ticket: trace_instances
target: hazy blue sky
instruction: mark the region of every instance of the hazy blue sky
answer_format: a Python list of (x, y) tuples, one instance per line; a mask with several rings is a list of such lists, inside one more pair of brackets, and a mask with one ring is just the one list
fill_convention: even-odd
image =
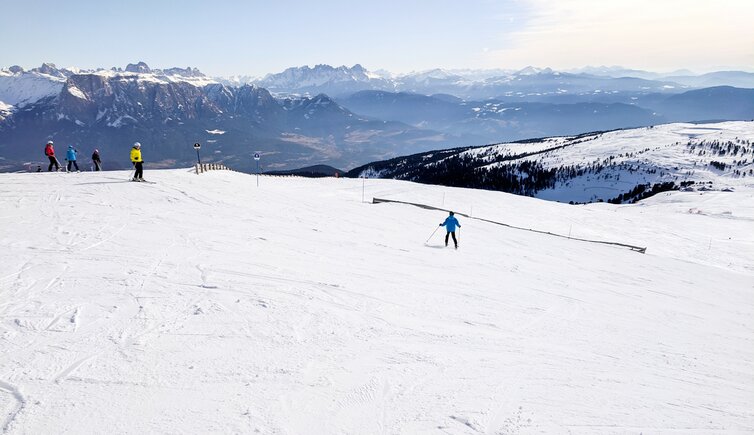
[(325, 63), (336, 66), (360, 63), (367, 68), (404, 72), (437, 68), (520, 68), (528, 65), (570, 68), (588, 65), (613, 65), (666, 71), (681, 68), (703, 71), (723, 68), (754, 69), (754, 0), (414, 0), (385, 0), (366, 2), (341, 0), (215, 1), (184, 0), (178, 1), (142, 0), (117, 2), (84, 0), (0, 0), (0, 68), (17, 64), (27, 68), (51, 61), (59, 66), (98, 67), (122, 66), (141, 60), (154, 67), (193, 66), (210, 75), (262, 75), (295, 66)]

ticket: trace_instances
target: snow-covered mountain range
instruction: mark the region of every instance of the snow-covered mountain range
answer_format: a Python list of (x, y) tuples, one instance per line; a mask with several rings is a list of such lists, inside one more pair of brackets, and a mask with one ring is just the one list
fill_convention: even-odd
[[(144, 171), (153, 184), (127, 182), (128, 171), (0, 175), (0, 414), (3, 434), (101, 433), (396, 434), (727, 434), (749, 432), (754, 418), (753, 373), (754, 192), (743, 187), (733, 192), (668, 192), (632, 205), (595, 204), (573, 206), (497, 192), (425, 185), (395, 180), (317, 179), (260, 176), (259, 188), (248, 174), (218, 170), (200, 175), (180, 169)], [(444, 246), (442, 228), (432, 234), (448, 213), (400, 204), (362, 203), (364, 196), (420, 203), (460, 213), (460, 249)], [(577, 238), (622, 242), (648, 248), (644, 255), (616, 246), (584, 242)], [(543, 234), (497, 225), (494, 221), (553, 234)]]
[(304, 93), (313, 94), (324, 93), (330, 95), (339, 95), (354, 92), (365, 89), (392, 89), (393, 84), (389, 77), (384, 77), (378, 74), (369, 72), (358, 64), (350, 68), (345, 66), (333, 67), (326, 65), (317, 65), (312, 68), (307, 66), (289, 68), (278, 74), (269, 74), (260, 80), (256, 80), (254, 84), (267, 89), (274, 93), (291, 94), (300, 94)]
[[(1, 79), (17, 104), (0, 106), (0, 165), (11, 170), (24, 162), (40, 162), (39, 146), (49, 140), (86, 149), (98, 148), (104, 156), (110, 155), (110, 169), (128, 166), (127, 151), (134, 141), (145, 143), (144, 151), (151, 164), (161, 166), (188, 165), (196, 158), (191, 144), (199, 142), (209, 146), (208, 161), (221, 160), (239, 169), (250, 170), (256, 166), (250, 157), (255, 152), (266, 153), (266, 169), (288, 169), (326, 162), (342, 167), (351, 167), (370, 160), (452, 144), (444, 135), (399, 123), (379, 121), (355, 115), (326, 96), (275, 98), (266, 90), (253, 85), (229, 86), (207, 78), (194, 68), (155, 70), (142, 63), (128, 65), (125, 70), (99, 70), (90, 72), (47, 69), (43, 71), (7, 71)], [(41, 91), (33, 85), (40, 81), (52, 84)]]
[(517, 142), (423, 153), (370, 164), (352, 170), (349, 175), (354, 177), (391, 178), (452, 186), (499, 190), (563, 202), (605, 202), (624, 203), (633, 202), (661, 191), (678, 189), (699, 190), (734, 190), (741, 187), (754, 188), (754, 121), (701, 124), (669, 124), (650, 127)]
[(280, 73), (270, 74), (252, 82), (275, 93), (288, 94), (310, 94), (325, 93), (336, 98), (364, 90), (376, 90), (392, 92), (408, 92), (426, 95), (439, 94), (450, 94), (466, 100), (493, 98), (506, 96), (523, 98), (604, 93), (627, 94), (676, 93), (695, 88), (729, 85), (735, 87), (754, 88), (754, 73), (738, 71), (719, 72), (697, 75), (689, 72), (679, 71), (663, 74), (612, 67), (590, 67), (569, 72), (545, 68), (527, 67), (520, 70), (450, 70), (436, 69), (405, 74), (396, 74), (371, 72), (357, 64), (352, 67), (340, 66), (318, 65), (313, 68), (307, 66), (290, 68)]
[[(369, 71), (360, 65), (333, 68), (327, 65), (293, 68), (246, 85), (240, 78), (224, 79), (207, 77), (194, 67), (154, 69), (141, 61), (122, 68), (98, 69), (58, 68), (49, 63), (27, 71), (17, 66), (0, 71), (0, 169), (19, 169), (27, 163), (40, 162), (40, 145), (50, 139), (86, 149), (97, 148), (114, 157), (111, 168), (128, 166), (124, 149), (137, 140), (146, 144), (152, 166), (168, 167), (188, 165), (195, 157), (191, 144), (198, 142), (208, 145), (209, 160), (220, 160), (246, 171), (256, 168), (249, 156), (256, 152), (266, 152), (269, 170), (325, 164), (348, 169), (370, 161), (439, 148), (490, 143), (556, 135), (574, 135), (582, 132), (653, 125), (677, 121), (738, 120), (754, 118), (754, 90), (728, 86), (696, 89), (662, 77), (644, 78), (622, 76), (610, 67), (606, 71), (564, 72), (530, 67), (517, 71), (434, 70), (402, 75)], [(710, 84), (718, 81), (745, 84), (751, 74), (735, 72), (695, 76), (696, 83)]]
[(74, 68), (57, 68), (54, 64), (46, 63), (40, 67), (31, 69), (27, 71), (20, 67), (16, 66), (5, 69), (0, 69), (0, 101), (12, 106), (23, 107), (36, 102), (44, 98), (56, 96), (62, 89), (67, 79), (75, 75), (85, 74), (106, 77), (130, 77), (132, 73), (139, 74), (140, 80), (164, 83), (177, 82), (187, 82), (199, 86), (217, 82), (217, 80), (208, 78), (197, 69), (189, 67), (185, 68), (152, 69), (143, 61), (136, 64), (128, 64), (125, 69), (118, 68), (89, 70)]
[(27, 72), (19, 69), (12, 69), (10, 70), (0, 70), (0, 101), (9, 107), (17, 106), (20, 107), (33, 103), (43, 98), (56, 95), (62, 88), (66, 78), (43, 73), (36, 69)]
[(527, 67), (520, 70), (452, 70), (436, 69), (397, 75), (386, 71), (370, 71), (360, 65), (335, 67), (323, 64), (313, 66), (291, 67), (280, 73), (271, 73), (262, 78), (245, 75), (226, 77), (207, 77), (194, 67), (154, 69), (142, 61), (122, 68), (99, 69), (60, 68), (48, 63), (28, 71), (16, 66), (0, 70), (0, 101), (11, 105), (28, 104), (59, 91), (65, 79), (75, 74), (93, 74), (110, 75), (122, 73), (150, 74), (147, 79), (166, 82), (185, 81), (201, 86), (212, 83), (220, 83), (230, 86), (253, 84), (267, 89), (274, 95), (317, 94), (324, 93), (332, 97), (343, 97), (362, 90), (378, 90), (392, 92), (409, 92), (427, 95), (438, 94), (450, 94), (463, 99), (480, 99), (509, 96), (531, 99), (533, 97), (575, 95), (590, 93), (677, 93), (688, 89), (719, 86), (754, 88), (754, 73), (739, 71), (722, 71), (696, 75), (688, 71), (676, 71), (664, 74), (618, 67), (588, 67), (567, 71), (556, 71), (550, 68)]

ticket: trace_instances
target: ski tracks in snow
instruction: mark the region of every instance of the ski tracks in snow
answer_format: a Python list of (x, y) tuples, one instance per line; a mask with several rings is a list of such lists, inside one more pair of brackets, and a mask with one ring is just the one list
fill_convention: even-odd
[[(43, 329), (47, 331), (66, 332), (76, 332), (78, 329), (78, 321), (82, 306), (77, 306), (76, 308), (70, 309), (60, 314), (56, 315), (53, 320)], [(66, 325), (62, 326), (58, 324), (63, 317), (70, 314), (68, 321)], [(72, 327), (72, 331), (70, 330)]]
[(99, 352), (94, 354), (93, 354), (77, 360), (73, 363), (69, 365), (64, 369), (57, 373), (53, 379), (56, 384), (60, 383), (76, 370), (84, 364), (94, 359), (103, 352)]
[(31, 264), (31, 260), (26, 261), (22, 266), (20, 266), (18, 271), (8, 274), (4, 276), (0, 277), (0, 283), (2, 283), (7, 280), (15, 277), (19, 277), (22, 273), (29, 269), (30, 269), (35, 266)]
[[(124, 230), (127, 226), (128, 222), (125, 222), (115, 231), (96, 242), (93, 243), (81, 249), (77, 252), (83, 252), (101, 245), (113, 239)], [(98, 232), (98, 236), (104, 232), (104, 228)]]
[(210, 284), (209, 283), (210, 272), (207, 267), (207, 265), (199, 264), (195, 266), (200, 272), (202, 284), (200, 286), (207, 289), (214, 289), (218, 288), (218, 286)]
[(16, 417), (25, 407), (27, 402), (24, 396), (16, 386), (10, 383), (0, 380), (0, 391), (10, 394), (16, 402), (16, 406), (9, 413), (4, 422), (2, 427), (3, 433), (8, 433)]

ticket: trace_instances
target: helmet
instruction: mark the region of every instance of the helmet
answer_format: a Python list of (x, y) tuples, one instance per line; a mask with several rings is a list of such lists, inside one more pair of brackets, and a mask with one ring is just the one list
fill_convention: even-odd
[(52, 140), (48, 140), (46, 144), (48, 145), (52, 145), (53, 143), (53, 141)]
[(135, 142), (133, 146), (134, 147), (141, 147), (141, 144), (139, 142)]
[(73, 148), (73, 145), (69, 145), (68, 148)]
[(97, 153), (98, 153), (98, 149), (95, 149), (94, 152)]
[(448, 213), (452, 216), (455, 214), (453, 213), (455, 212), (451, 211)]

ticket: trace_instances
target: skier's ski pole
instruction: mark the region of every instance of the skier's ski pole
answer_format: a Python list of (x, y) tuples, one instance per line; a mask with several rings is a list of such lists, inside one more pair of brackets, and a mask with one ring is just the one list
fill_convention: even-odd
[(439, 228), (439, 225), (432, 233), (429, 237), (425, 243), (429, 243), (428, 242), (431, 238), (436, 232)]

